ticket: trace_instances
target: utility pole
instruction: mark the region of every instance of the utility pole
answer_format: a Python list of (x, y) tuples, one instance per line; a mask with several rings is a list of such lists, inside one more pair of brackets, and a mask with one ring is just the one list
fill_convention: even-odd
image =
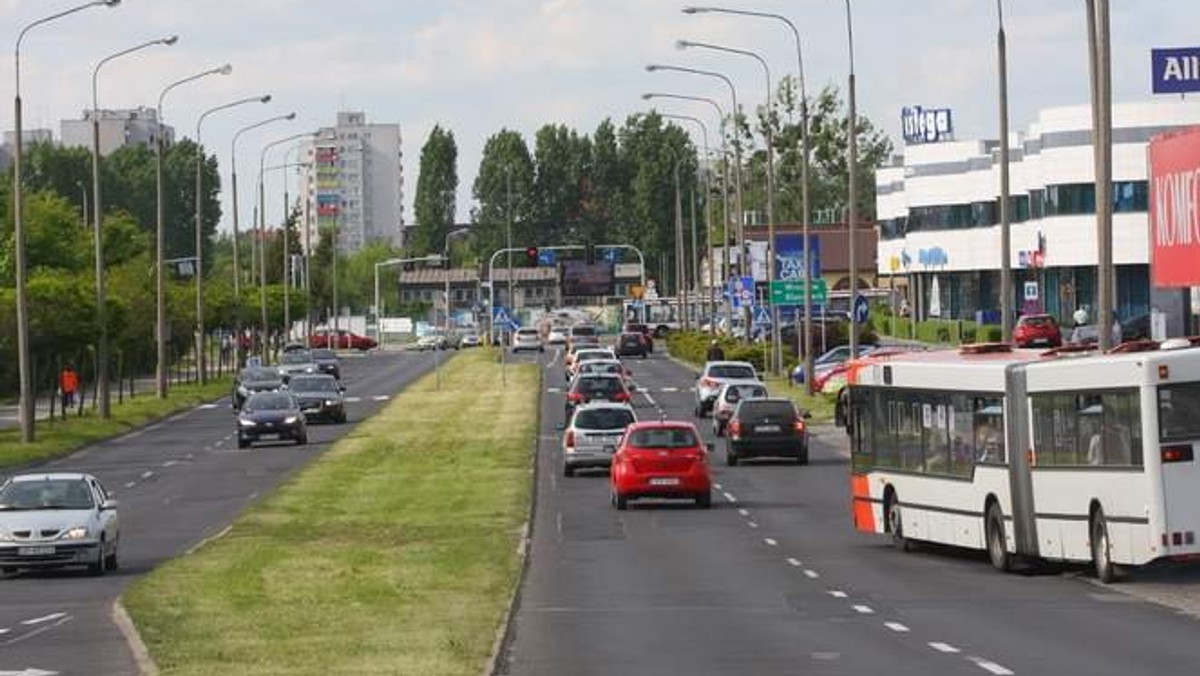
[(857, 171), (858, 167), (857, 148), (857, 134), (856, 85), (853, 56), (853, 38), (850, 0), (846, 0), (846, 12), (850, 67), (848, 79), (848, 146), (849, 196), (847, 232), (848, 236), (848, 259), (850, 290), (850, 307), (851, 311), (849, 343), (850, 356), (857, 357), (860, 330), (855, 311), (858, 294), (858, 277), (856, 231), (857, 215)]
[(1100, 350), (1107, 350), (1113, 348), (1113, 279), (1112, 246), (1112, 155), (1110, 14), (1108, 0), (1086, 0), (1087, 13), (1093, 132), (1093, 147), (1095, 171), (1095, 192), (1098, 264), (1097, 279), (1097, 309), (1096, 318)]
[(1000, 206), (999, 210), (1001, 231), (1001, 291), (1000, 295), (1001, 309), (1002, 341), (1012, 341), (1014, 301), (1011, 261), (1010, 168), (1008, 98), (1006, 39), (1003, 21), (1003, 0), (997, 0), (997, 5), (999, 24), (997, 37), (1000, 121)]

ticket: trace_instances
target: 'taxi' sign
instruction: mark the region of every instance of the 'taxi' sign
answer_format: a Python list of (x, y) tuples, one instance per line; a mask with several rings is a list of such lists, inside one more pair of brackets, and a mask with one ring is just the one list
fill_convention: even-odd
[(1148, 151), (1150, 170), (1150, 187), (1149, 204), (1152, 283), (1157, 287), (1177, 287), (1200, 286), (1200, 217), (1200, 126), (1188, 130), (1161, 135), (1151, 140)]

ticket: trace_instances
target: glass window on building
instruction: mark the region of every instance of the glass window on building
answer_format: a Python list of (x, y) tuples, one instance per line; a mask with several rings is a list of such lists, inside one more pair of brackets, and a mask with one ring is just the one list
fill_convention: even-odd
[(1035, 220), (1043, 218), (1045, 214), (1045, 190), (1041, 189), (1029, 191), (1029, 207), (1030, 217)]
[(1113, 202), (1114, 212), (1120, 213), (1141, 212), (1148, 212), (1148, 181), (1123, 181), (1113, 183)]
[(1052, 185), (1046, 187), (1045, 216), (1076, 215), (1091, 214), (1095, 213), (1095, 183), (1090, 183)]

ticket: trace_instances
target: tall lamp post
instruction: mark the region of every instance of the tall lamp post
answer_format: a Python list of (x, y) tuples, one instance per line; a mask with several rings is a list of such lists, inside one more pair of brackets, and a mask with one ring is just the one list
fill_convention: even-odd
[(998, 23), (997, 40), (1000, 142), (999, 154), (1000, 172), (1000, 203), (999, 210), (1001, 238), (1001, 294), (1000, 292), (1002, 341), (1010, 341), (1012, 336), (1014, 307), (1011, 260), (1010, 187), (1009, 114), (1008, 103), (1006, 40), (1003, 18), (1003, 0), (997, 0)]
[[(271, 148), (300, 139), (315, 137), (315, 132), (304, 132), (266, 143), (261, 149), (258, 181), (259, 221), (258, 235), (259, 245), (260, 296), (261, 318), (264, 335), (268, 334), (268, 321), (266, 307), (266, 283), (265, 228), (266, 215), (264, 174), (266, 156)], [(283, 243), (283, 252), (285, 261), (282, 280), (286, 295), (287, 283), (287, 239)], [(283, 120), (295, 120), (295, 112), (283, 116)], [(285, 221), (280, 228), (286, 238), (286, 215)], [(284, 208), (286, 213), (287, 206), (285, 203)], [(263, 356), (267, 355), (264, 348)]]
[[(693, 116), (674, 114), (661, 114), (665, 118), (695, 123), (701, 130), (705, 157), (710, 157), (710, 151), (707, 127), (701, 119)], [(705, 196), (705, 226), (706, 232), (711, 233), (711, 178), (710, 173), (706, 168), (704, 174)], [(702, 288), (699, 279), (699, 256), (695, 227), (692, 232), (693, 258), (693, 282), (698, 290)], [(714, 266), (711, 243), (711, 238), (705, 238), (709, 245), (709, 257), (708, 257), (710, 277)], [(714, 302), (710, 291), (707, 304), (710, 314), (715, 314)], [(715, 326), (715, 322), (711, 322)]]
[[(683, 40), (679, 40), (676, 44), (679, 49), (698, 48), (749, 57), (757, 61), (763, 69), (765, 75), (767, 88), (766, 111), (767, 118), (765, 128), (767, 159), (767, 209), (768, 231), (766, 270), (769, 290), (774, 280), (776, 259), (775, 254), (774, 184), (773, 115), (773, 86), (769, 65), (761, 55), (755, 52), (721, 45)], [(779, 338), (779, 321), (778, 308), (773, 306), (771, 335), (772, 353), (772, 371), (778, 373), (781, 368), (782, 354)]]
[(166, 95), (178, 86), (212, 75), (229, 75), (232, 71), (232, 65), (226, 64), (220, 67), (207, 70), (171, 83), (162, 90), (158, 98), (156, 122), (158, 127), (155, 146), (156, 172), (156, 249), (155, 260), (156, 282), (156, 392), (159, 399), (167, 397), (168, 381), (167, 375), (168, 363), (166, 340), (165, 284), (163, 265), (165, 241), (164, 175), (163, 166), (165, 141), (163, 137), (163, 105)]
[[(801, 152), (802, 156), (801, 173), (802, 236), (804, 243), (804, 268), (803, 279), (805, 283), (803, 326), (803, 346), (802, 350), (806, 373), (813, 372), (811, 299), (812, 267), (810, 241), (809, 166), (810, 160), (809, 117), (803, 59), (802, 43), (798, 29), (792, 21), (782, 14), (717, 7), (685, 7), (682, 11), (687, 14), (716, 13), (769, 19), (784, 23), (790, 29), (796, 45), (801, 122)], [(813, 393), (813, 378), (806, 378), (806, 388), (809, 394)]]
[[(736, 88), (731, 79), (723, 74), (718, 72), (664, 64), (650, 64), (645, 67), (648, 72), (668, 71), (685, 73), (704, 76), (719, 79), (725, 83), (730, 91), (732, 102), (732, 114), (735, 131), (734, 152), (734, 176), (736, 203), (737, 235), (741, 253), (739, 259), (739, 272), (744, 275), (750, 272), (749, 263), (749, 253), (744, 230), (744, 207), (741, 173), (741, 145), (736, 136), (736, 117), (739, 111)], [(747, 331), (746, 338), (749, 339), (749, 322), (746, 321)], [(747, 313), (749, 308), (743, 308), (743, 314)], [(730, 321), (731, 329), (733, 324), (731, 316)]]
[(856, 79), (855, 73), (851, 5), (850, 0), (845, 0), (849, 63), (848, 88), (848, 194), (848, 260), (850, 287), (850, 324), (849, 347), (850, 355), (857, 355), (860, 329), (855, 309), (857, 305), (858, 285), (857, 244), (856, 240), (857, 222), (857, 181), (858, 165), (857, 142)]
[(13, 191), (16, 302), (19, 384), (19, 418), (22, 443), (32, 443), (35, 438), (35, 404), (33, 396), (28, 329), (28, 311), (26, 281), (26, 250), (23, 218), (22, 163), (23, 132), (22, 125), (22, 104), (20, 82), (20, 57), (21, 45), (27, 33), (34, 28), (92, 7), (116, 7), (121, 0), (97, 0), (78, 5), (34, 21), (24, 26), (18, 35), (14, 49), (14, 119), (15, 127), (13, 177)]
[[(444, 272), (444, 294), (445, 312), (443, 320), (443, 332), (447, 339), (449, 338), (451, 305), (450, 294), (450, 275), (451, 269), (450, 240), (455, 237), (459, 237), (471, 233), (467, 227), (447, 231), (443, 250)], [(440, 367), (441, 361), (438, 354), (439, 350), (435, 350), (436, 368), (436, 381), (437, 387), (440, 391), (442, 380), (442, 376)]]
[[(290, 294), (289, 289), (297, 275), (294, 268), (290, 252), (291, 245), (287, 225), (288, 220), (291, 216), (289, 193), (285, 175), (283, 192), (282, 239), (282, 258), (281, 265), (283, 285), (283, 321), (282, 325), (285, 335), (290, 335), (292, 326), (290, 310)], [(279, 171), (295, 168), (306, 168), (311, 166), (310, 162), (294, 161), (286, 161), (281, 164), (264, 168), (264, 173)], [(295, 148), (291, 148), (284, 154), (286, 159)], [(305, 345), (309, 344), (306, 335)]]
[(1106, 351), (1120, 340), (1120, 334), (1113, 338), (1113, 326), (1112, 203), (1112, 118), (1110, 14), (1109, 0), (1086, 0), (1092, 112), (1098, 266), (1097, 275), (1097, 311), (1095, 320), (1099, 331), (1099, 348)]
[(171, 46), (178, 41), (177, 35), (151, 40), (106, 56), (94, 66), (92, 74), (92, 115), (93, 149), (92, 165), (94, 225), (95, 289), (98, 332), (97, 343), (97, 379), (100, 417), (106, 419), (111, 417), (111, 403), (108, 362), (108, 338), (103, 247), (102, 203), (100, 173), (101, 150), (100, 143), (100, 110), (98, 102), (98, 76), (103, 66), (114, 60), (153, 46)]
[[(208, 109), (199, 116), (196, 126), (197, 157), (196, 161), (195, 222), (196, 275), (195, 286), (196, 314), (196, 329), (202, 343), (204, 327), (202, 272), (203, 251), (202, 172), (205, 159), (202, 143), (202, 126), (207, 117), (215, 113), (252, 103), (265, 104), (271, 102), (271, 95), (267, 94), (240, 99)], [(234, 344), (237, 365), (241, 363), (241, 309), (237, 194), (236, 156), (231, 161), (231, 176), (233, 231), (233, 283), (235, 330), (236, 336)]]
[[(719, 122), (722, 128), (720, 149), (722, 161), (722, 200), (724, 208), (724, 219), (722, 229), (722, 269), (717, 278), (719, 285), (723, 285), (731, 273), (732, 263), (731, 251), (729, 245), (729, 227), (730, 221), (728, 156), (726, 138), (723, 130), (725, 114), (719, 103), (713, 99), (705, 97), (658, 92), (651, 92), (642, 94), (643, 100), (662, 98), (709, 103), (717, 112)], [(725, 300), (726, 316), (732, 318), (732, 298), (727, 294), (723, 294)], [(713, 259), (715, 255), (710, 240), (710, 269), (715, 269), (716, 263)], [(718, 330), (715, 317), (712, 326), (714, 333)], [(713, 313), (715, 316), (715, 297)]]

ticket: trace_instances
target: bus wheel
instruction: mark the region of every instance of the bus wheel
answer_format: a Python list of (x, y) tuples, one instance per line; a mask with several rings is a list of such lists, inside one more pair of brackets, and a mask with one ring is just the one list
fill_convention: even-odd
[(989, 558), (993, 567), (1002, 572), (1007, 572), (1011, 570), (1012, 560), (1007, 549), (1003, 517), (998, 506), (994, 503), (988, 507), (985, 518), (985, 533)]
[(1106, 522), (1102, 508), (1097, 508), (1093, 513), (1090, 526), (1090, 532), (1091, 548), (1093, 564), (1097, 578), (1102, 582), (1108, 584), (1116, 581), (1120, 575), (1117, 566), (1113, 563), (1111, 555), (1111, 543), (1107, 531)]
[(893, 546), (904, 551), (909, 551), (912, 547), (903, 532), (901, 509), (897, 498), (893, 492), (890, 498), (886, 504), (886, 516), (888, 531), (890, 532)]

